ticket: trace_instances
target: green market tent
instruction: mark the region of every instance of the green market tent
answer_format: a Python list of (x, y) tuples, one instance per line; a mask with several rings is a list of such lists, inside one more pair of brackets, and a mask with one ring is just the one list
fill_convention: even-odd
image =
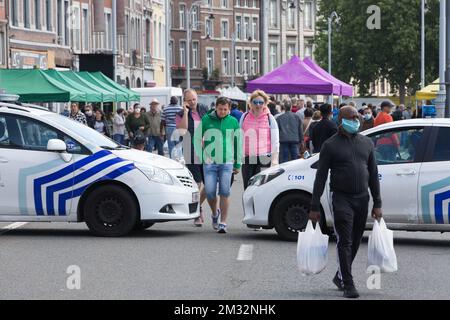
[(62, 70), (61, 75), (76, 82), (80, 83), (84, 86), (101, 94), (103, 103), (104, 102), (116, 102), (116, 98), (115, 94), (91, 82), (86, 80), (82, 77), (79, 76), (79, 73), (72, 71), (63, 71)]
[(59, 82), (64, 84), (69, 87), (85, 93), (86, 94), (86, 98), (85, 102), (103, 102), (102, 94), (88, 87), (83, 85), (81, 82), (72, 80), (61, 72), (59, 72), (53, 69), (43, 71), (45, 74)]
[(109, 86), (106, 82), (97, 80), (96, 78), (92, 76), (89, 72), (84, 71), (83, 72), (79, 72), (75, 73), (81, 78), (101, 88), (114, 94), (115, 96), (115, 101), (118, 102), (127, 102), (129, 101), (128, 96), (129, 95), (113, 87)]
[(111, 79), (106, 76), (101, 72), (94, 72), (90, 74), (99, 81), (100, 81), (104, 82), (117, 89), (128, 94), (128, 97), (129, 101), (140, 101), (140, 95), (139, 93), (122, 86), (115, 82)]
[(45, 74), (42, 70), (36, 69), (0, 69), (0, 87), (6, 90), (7, 93), (20, 95), (20, 102), (57, 102), (80, 101), (86, 101), (86, 93), (77, 90), (68, 86)]

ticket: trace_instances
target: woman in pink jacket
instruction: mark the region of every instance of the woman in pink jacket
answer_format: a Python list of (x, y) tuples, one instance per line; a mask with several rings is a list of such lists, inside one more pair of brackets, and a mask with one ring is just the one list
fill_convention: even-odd
[(244, 158), (242, 169), (242, 173), (245, 190), (247, 188), (250, 178), (260, 172), (262, 168), (273, 166), (278, 164), (279, 148), (279, 134), (277, 122), (270, 112), (268, 107), (269, 99), (267, 95), (261, 90), (257, 90), (250, 96), (249, 107), (249, 111), (243, 114), (240, 121), (240, 127), (242, 131), (243, 150)]

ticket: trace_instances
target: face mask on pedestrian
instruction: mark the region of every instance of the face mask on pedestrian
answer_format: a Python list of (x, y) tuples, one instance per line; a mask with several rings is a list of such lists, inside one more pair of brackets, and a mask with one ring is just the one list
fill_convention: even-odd
[(358, 120), (354, 120), (342, 119), (342, 126), (345, 131), (350, 134), (354, 134), (357, 133), (360, 127), (360, 123)]
[(364, 114), (364, 120), (367, 121), (371, 120), (372, 116), (372, 114), (370, 113), (366, 113), (368, 114)]
[(86, 110), (86, 112), (85, 112), (87, 116), (92, 116), (92, 114), (93, 114), (91, 110)]
[(135, 108), (134, 111), (135, 116), (136, 115), (140, 114), (141, 110), (140, 108)]

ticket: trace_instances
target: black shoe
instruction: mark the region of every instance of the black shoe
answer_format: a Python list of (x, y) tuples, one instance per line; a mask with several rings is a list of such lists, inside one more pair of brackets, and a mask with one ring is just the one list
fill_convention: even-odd
[(335, 284), (339, 291), (343, 291), (344, 289), (344, 287), (342, 281), (339, 279), (338, 274), (336, 274), (332, 281), (333, 281), (334, 285)]
[(344, 287), (344, 290), (343, 297), (348, 298), (358, 298), (360, 296), (355, 286), (347, 286), (349, 287)]

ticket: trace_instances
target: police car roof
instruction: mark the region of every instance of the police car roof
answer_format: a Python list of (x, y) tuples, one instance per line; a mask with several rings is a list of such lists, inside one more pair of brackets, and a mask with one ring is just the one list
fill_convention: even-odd
[(44, 107), (27, 104), (16, 104), (13, 102), (9, 103), (5, 102), (0, 102), (0, 108), (6, 108), (12, 110), (25, 112), (30, 113), (37, 115), (43, 115), (51, 112), (46, 108)]
[(450, 119), (444, 118), (428, 118), (426, 119), (420, 118), (416, 119), (413, 119), (397, 121), (392, 122), (383, 124), (379, 126), (363, 131), (368, 134), (370, 133), (379, 131), (383, 129), (393, 129), (402, 127), (415, 126), (431, 126), (435, 125), (450, 126)]

